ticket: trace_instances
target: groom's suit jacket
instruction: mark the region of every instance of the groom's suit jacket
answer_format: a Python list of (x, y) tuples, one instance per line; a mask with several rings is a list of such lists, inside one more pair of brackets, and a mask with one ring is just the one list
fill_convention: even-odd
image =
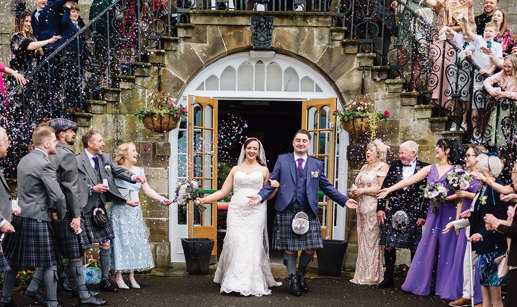
[[(126, 199), (121, 195), (114, 181), (115, 177), (125, 181), (131, 182), (132, 173), (126, 169), (114, 163), (107, 152), (104, 152), (100, 155), (98, 155), (99, 160), (99, 173), (93, 168), (84, 149), (83, 151), (76, 156), (78, 167), (78, 185), (80, 198), (80, 202), (82, 205), (82, 213), (87, 213), (102, 204), (106, 206), (106, 202), (112, 202), (125, 203)], [(109, 188), (107, 192), (100, 194), (90, 194), (90, 188), (102, 182), (102, 179), (107, 179)]]
[(12, 197), (11, 192), (8, 185), (3, 173), (1, 169), (0, 172), (0, 181), (2, 182), (0, 185), (0, 224), (4, 219), (8, 221), (12, 220), (11, 219), (12, 203)]
[[(334, 187), (328, 180), (324, 174), (322, 162), (315, 158), (308, 156), (306, 161), (304, 170), (306, 175), (306, 194), (309, 205), (316, 216), (318, 216), (318, 197), (317, 193), (319, 188), (323, 191), (325, 195), (329, 197), (340, 205), (344, 207), (349, 198), (337, 191)], [(294, 158), (294, 153), (287, 153), (279, 156), (272, 173), (269, 177), (280, 182), (280, 186), (276, 197), (275, 208), (278, 211), (282, 211), (295, 200), (296, 186), (296, 179), (298, 171)], [(273, 193), (274, 189), (269, 182), (259, 193), (262, 200), (265, 200)]]

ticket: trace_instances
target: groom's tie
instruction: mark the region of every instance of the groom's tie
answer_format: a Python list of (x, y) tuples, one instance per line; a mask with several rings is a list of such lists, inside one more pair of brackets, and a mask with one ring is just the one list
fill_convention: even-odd
[(303, 158), (299, 158), (297, 159), (298, 165), (298, 171), (300, 175), (303, 173), (303, 163), (304, 159)]

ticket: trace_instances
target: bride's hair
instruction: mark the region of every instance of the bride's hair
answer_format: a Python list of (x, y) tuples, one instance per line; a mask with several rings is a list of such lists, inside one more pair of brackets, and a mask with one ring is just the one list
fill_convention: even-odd
[[(245, 150), (249, 143), (253, 142), (251, 141), (256, 141), (259, 145), (259, 153), (260, 153), (261, 150), (260, 145), (261, 147), (261, 143), (257, 138), (253, 137), (249, 137), (251, 138), (247, 138), (243, 144), (243, 149)], [(260, 159), (260, 154), (258, 154), (257, 153), (256, 159), (259, 164), (263, 166), (266, 166), (265, 161), (262, 161), (261, 157)]]

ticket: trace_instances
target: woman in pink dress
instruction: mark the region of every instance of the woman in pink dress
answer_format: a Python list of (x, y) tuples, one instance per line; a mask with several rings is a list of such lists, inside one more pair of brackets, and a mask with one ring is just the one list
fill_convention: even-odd
[(350, 282), (362, 285), (374, 285), (380, 283), (383, 279), (383, 271), (381, 247), (379, 244), (381, 229), (377, 221), (377, 202), (376, 195), (380, 190), (389, 168), (389, 166), (385, 163), (387, 154), (388, 147), (378, 139), (367, 145), (366, 156), (366, 163), (361, 169), (349, 194), (358, 201), (357, 216), (358, 254), (354, 277)]

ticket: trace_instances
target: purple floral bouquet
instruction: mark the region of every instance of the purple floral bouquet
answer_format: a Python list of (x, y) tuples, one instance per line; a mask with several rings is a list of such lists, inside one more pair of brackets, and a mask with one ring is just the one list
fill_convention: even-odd
[(455, 191), (462, 190), (464, 191), (468, 189), (472, 180), (472, 177), (460, 166), (456, 166), (454, 170), (449, 172), (446, 177), (448, 186), (449, 186), (449, 189)]
[[(181, 182), (177, 183), (175, 194), (175, 198), (173, 202), (180, 206), (184, 206), (188, 204), (189, 201), (195, 200), (198, 196), (199, 184), (196, 180), (192, 179), (193, 180), (188, 180)], [(206, 208), (203, 204), (198, 204), (197, 206), (200, 213), (202, 213)]]
[(432, 210), (434, 214), (438, 214), (438, 205), (444, 202), (448, 199), (447, 198), (448, 189), (441, 183), (429, 182), (424, 189), (423, 194), (424, 192), (424, 198), (425, 198), (431, 201), (433, 205), (433, 209)]

